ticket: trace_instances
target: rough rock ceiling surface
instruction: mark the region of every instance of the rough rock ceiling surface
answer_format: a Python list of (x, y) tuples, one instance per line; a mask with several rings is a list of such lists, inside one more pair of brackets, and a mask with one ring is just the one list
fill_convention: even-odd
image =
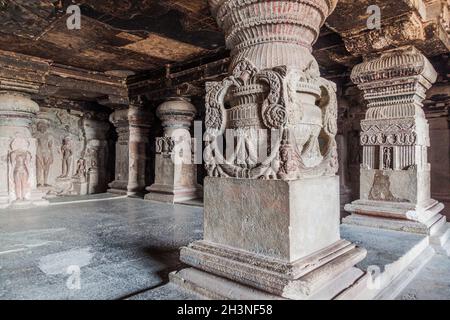
[(68, 30), (66, 25), (67, 17), (65, 10), (74, 1), (60, 0), (0, 0), (0, 49), (21, 53), (51, 60), (61, 64), (98, 71), (124, 70), (139, 71), (160, 68), (166, 64), (184, 61), (208, 54), (223, 46), (223, 36), (210, 15), (206, 0), (84, 0), (76, 1), (80, 6), (82, 14), (81, 30)]

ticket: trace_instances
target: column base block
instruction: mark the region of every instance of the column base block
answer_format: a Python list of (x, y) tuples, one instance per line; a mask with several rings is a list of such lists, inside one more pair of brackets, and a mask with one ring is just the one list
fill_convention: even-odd
[(444, 209), (443, 204), (435, 200), (431, 199), (426, 204), (419, 206), (414, 204), (364, 200), (358, 200), (345, 206), (345, 210), (353, 214), (343, 219), (343, 223), (351, 225), (356, 225), (377, 228), (388, 229), (398, 231), (402, 231), (421, 234), (432, 235), (438, 231), (446, 222), (446, 218), (439, 213)]
[(110, 193), (118, 195), (128, 195), (128, 191), (127, 190), (117, 189), (111, 188), (106, 191), (109, 193)]
[[(218, 298), (235, 299), (244, 297), (252, 300), (281, 298), (298, 300), (317, 299), (333, 299), (363, 276), (364, 272), (353, 266), (366, 257), (366, 251), (345, 240), (340, 240), (331, 246), (292, 263), (288, 263), (280, 260), (202, 241), (196, 242), (181, 250), (181, 261), (195, 268), (193, 269), (186, 269), (172, 275), (172, 278), (184, 281), (174, 281), (178, 284), (182, 283), (190, 289), (196, 288), (197, 293), (204, 294), (210, 298)], [(234, 288), (234, 281), (240, 284), (237, 290), (231, 290), (226, 287)], [(214, 274), (212, 275), (198, 276), (199, 272), (206, 272)], [(217, 285), (211, 286), (210, 279), (216, 279)]]
[[(209, 177), (205, 179), (204, 220), (204, 240), (195, 242), (181, 249), (180, 257), (181, 261), (192, 267), (277, 297), (296, 300), (313, 299), (332, 299), (362, 276), (363, 272), (354, 266), (366, 257), (366, 250), (340, 238), (339, 223), (339, 179), (335, 176), (327, 176), (295, 180), (291, 181), (225, 178), (215, 178)], [(225, 290), (221, 295), (231, 298)]]
[(86, 182), (73, 182), (73, 190), (77, 195), (81, 195), (81, 196), (89, 194), (88, 193), (88, 183)]
[(203, 191), (201, 186), (191, 187), (171, 187), (164, 185), (159, 185), (155, 184), (150, 187), (146, 190), (150, 192), (145, 195), (144, 199), (147, 200), (173, 204), (175, 203), (203, 198)]
[(127, 195), (128, 193), (128, 181), (118, 181), (116, 180), (108, 185), (109, 187), (110, 188), (106, 191), (109, 193), (111, 193), (121, 195)]

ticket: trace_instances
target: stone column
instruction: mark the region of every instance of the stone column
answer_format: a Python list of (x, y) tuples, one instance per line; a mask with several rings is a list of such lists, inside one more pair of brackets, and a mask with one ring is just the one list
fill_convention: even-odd
[(190, 130), (196, 113), (196, 109), (187, 98), (175, 97), (168, 100), (158, 107), (157, 112), (157, 116), (161, 119), (164, 130), (164, 136), (156, 139), (155, 179), (155, 183), (146, 189), (150, 192), (144, 198), (148, 200), (159, 201), (168, 203), (172, 203), (200, 198), (202, 197), (202, 187), (197, 184), (197, 168), (193, 161), (193, 141), (191, 137)]
[[(335, 84), (320, 77), (319, 67), (311, 52), (325, 18), (333, 11), (337, 1), (325, 0), (267, 1), (215, 0), (210, 2), (212, 12), (225, 32), (226, 42), (232, 56), (230, 74), (221, 82), (207, 83), (206, 116), (207, 144), (204, 153), (208, 175), (204, 187), (204, 240), (196, 242), (181, 250), (181, 260), (194, 268), (184, 270), (172, 275), (173, 281), (204, 289), (206, 283), (215, 290), (215, 296), (228, 297), (233, 293), (226, 289), (230, 284), (208, 273), (246, 285), (250, 297), (261, 297), (261, 290), (272, 298), (279, 297), (294, 299), (333, 299), (362, 276), (363, 272), (353, 266), (365, 257), (366, 251), (340, 237), (340, 217), (338, 163), (336, 142), (337, 126), (337, 101)], [(223, 155), (220, 140), (225, 133), (227, 144), (227, 156)]]
[(448, 114), (438, 116), (428, 118), (430, 125), (430, 163), (432, 164), (431, 173), (431, 194), (435, 199), (444, 203), (447, 219), (450, 219), (450, 126)]
[(129, 169), (127, 191), (128, 196), (143, 196), (146, 185), (146, 179), (147, 153), (149, 149), (149, 138), (152, 115), (141, 106), (130, 106), (128, 117), (130, 126), (129, 137)]
[(108, 157), (110, 153), (108, 147), (107, 135), (110, 129), (110, 124), (95, 118), (92, 114), (87, 114), (83, 119), (83, 125), (86, 141), (86, 145), (84, 157), (86, 161), (87, 171), (88, 194), (93, 194), (106, 192), (107, 188), (107, 178)]
[(340, 200), (341, 216), (342, 218), (345, 214), (344, 206), (349, 203), (352, 199), (352, 191), (349, 185), (348, 178), (348, 170), (349, 166), (348, 157), (348, 133), (350, 128), (349, 119), (347, 119), (348, 107), (347, 101), (341, 98), (338, 102), (339, 107), (338, 118), (338, 132), (336, 136), (336, 141), (338, 150), (339, 162), (339, 169), (338, 173), (340, 180)]
[(430, 165), (427, 158), (427, 149), (430, 145), (429, 126), (422, 108), (427, 91), (435, 81), (437, 76), (436, 72), (425, 56), (414, 47), (408, 46), (397, 49), (386, 51), (366, 60), (354, 68), (351, 78), (365, 94), (369, 106), (362, 124), (361, 143), (363, 147), (363, 157), (360, 181), (360, 199), (344, 207), (353, 214), (345, 219), (345, 223), (374, 226), (428, 234), (442, 227), (446, 219), (438, 213), (444, 208), (442, 204), (430, 197)]
[(43, 199), (44, 194), (37, 190), (36, 173), (36, 139), (32, 138), (31, 127), (32, 123), (39, 110), (39, 106), (27, 94), (11, 91), (0, 91), (0, 208), (8, 208), (6, 207), (21, 208), (36, 205), (45, 205), (49, 202)]
[(108, 192), (124, 195), (127, 194), (127, 190), (129, 175), (129, 144), (130, 132), (128, 116), (128, 109), (120, 109), (112, 113), (110, 117), (110, 121), (116, 129), (118, 139), (116, 143), (115, 158), (115, 180), (109, 184)]
[(108, 192), (132, 196), (138, 195), (142, 194), (145, 188), (145, 175), (147, 155), (149, 140), (148, 138), (151, 120), (151, 115), (140, 106), (132, 106), (127, 109), (116, 110), (111, 116), (110, 120), (116, 128), (118, 136), (118, 140), (116, 144), (116, 158), (115, 181), (109, 184), (109, 188)]

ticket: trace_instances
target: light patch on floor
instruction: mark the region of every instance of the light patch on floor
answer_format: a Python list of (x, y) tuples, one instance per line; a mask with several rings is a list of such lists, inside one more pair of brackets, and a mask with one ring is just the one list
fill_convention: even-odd
[(55, 275), (67, 273), (68, 268), (71, 266), (76, 266), (80, 268), (84, 267), (89, 265), (94, 255), (91, 251), (91, 248), (85, 248), (77, 250), (71, 250), (54, 254), (52, 254), (42, 257), (39, 261), (39, 269), (43, 272), (48, 275)]

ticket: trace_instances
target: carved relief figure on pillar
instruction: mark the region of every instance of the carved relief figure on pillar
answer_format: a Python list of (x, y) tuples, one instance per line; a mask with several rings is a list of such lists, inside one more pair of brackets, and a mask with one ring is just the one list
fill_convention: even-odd
[(0, 160), (2, 163), (0, 165), (0, 208), (13, 208), (17, 207), (22, 208), (29, 206), (49, 204), (44, 198), (44, 194), (38, 191), (36, 187), (36, 174), (37, 154), (36, 149), (37, 141), (32, 137), (31, 130), (32, 124), (39, 110), (39, 105), (31, 99), (29, 95), (21, 92), (10, 92), (0, 91)]
[(77, 168), (75, 173), (73, 177), (81, 181), (82, 182), (86, 182), (87, 172), (85, 159), (79, 159), (77, 162)]
[(17, 138), (12, 141), (11, 146), (11, 150), (9, 154), (9, 160), (11, 164), (12, 168), (12, 183), (14, 186), (14, 195), (15, 201), (23, 201), (27, 200), (28, 194), (30, 190), (31, 185), (29, 181), (30, 177), (30, 171), (29, 169), (32, 164), (33, 157), (29, 150), (30, 146), (26, 140), (19, 138)]
[(73, 146), (71, 137), (68, 136), (63, 139), (61, 148), (59, 152), (62, 154), (62, 172), (60, 176), (57, 178), (63, 179), (68, 178), (69, 175), (72, 167), (73, 159)]
[(37, 142), (37, 187), (48, 187), (50, 186), (48, 182), (51, 165), (52, 165), (54, 160), (53, 153), (54, 143), (53, 138), (48, 131), (49, 126), (46, 121), (39, 121), (37, 124), (37, 132), (36, 136)]

